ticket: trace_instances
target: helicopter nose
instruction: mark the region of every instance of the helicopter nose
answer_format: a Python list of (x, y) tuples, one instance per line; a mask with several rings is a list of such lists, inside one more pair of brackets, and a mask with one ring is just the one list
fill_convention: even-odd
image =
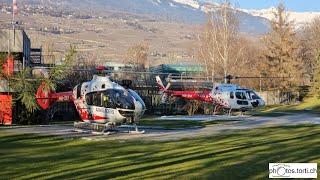
[(255, 108), (259, 107), (260, 106), (260, 102), (258, 100), (256, 101), (251, 102), (252, 106)]
[(265, 101), (261, 99), (259, 103), (259, 107), (260, 106), (262, 107), (266, 105)]
[(265, 106), (265, 102), (261, 99), (251, 102), (252, 106), (256, 108), (258, 107), (262, 107)]

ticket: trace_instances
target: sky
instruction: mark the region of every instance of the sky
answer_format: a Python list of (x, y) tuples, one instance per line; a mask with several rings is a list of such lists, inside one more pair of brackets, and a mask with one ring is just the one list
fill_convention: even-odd
[[(304, 12), (309, 12), (313, 11), (316, 12), (320, 12), (320, 0), (281, 0), (285, 5), (287, 9), (291, 11)], [(281, 1), (277, 0), (231, 0), (229, 1), (236, 5), (236, 7), (246, 9), (264, 9), (269, 8), (273, 6), (277, 6), (277, 4)], [(221, 0), (202, 0), (205, 1), (221, 2)]]

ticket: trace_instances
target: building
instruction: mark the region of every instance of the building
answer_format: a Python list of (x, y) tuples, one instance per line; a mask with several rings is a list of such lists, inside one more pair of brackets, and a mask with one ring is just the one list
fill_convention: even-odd
[(107, 62), (106, 61), (105, 66), (109, 71), (129, 71), (134, 69), (134, 66), (132, 65), (127, 64), (119, 62)]
[[(5, 55), (10, 54), (6, 59), (2, 67), (2, 72), (8, 76), (11, 76), (27, 67), (33, 67), (40, 64), (41, 66), (41, 48), (37, 48), (31, 49), (31, 42), (24, 30), (16, 29), (15, 30), (11, 29), (0, 29), (0, 53)], [(12, 93), (10, 89), (6, 80), (0, 79), (0, 124), (8, 125), (12, 125), (12, 108), (13, 110), (12, 103)]]
[(0, 43), (0, 52), (9, 52), (15, 55), (15, 63), (14, 61), (15, 66), (15, 71), (19, 71), (19, 68), (21, 68), (25, 65), (27, 67), (30, 63), (30, 53), (31, 45), (30, 40), (26, 34), (23, 30), (4, 29), (0, 29)]
[(151, 72), (157, 74), (162, 78), (166, 84), (170, 81), (171, 85), (171, 89), (179, 90), (184, 89), (184, 90), (189, 89), (187, 90), (207, 89), (208, 87), (212, 87), (212, 81), (208, 81), (208, 79), (207, 78), (203, 76), (205, 69), (202, 65), (190, 63), (179, 63), (175, 64), (164, 64), (157, 66), (149, 68)]
[(41, 48), (31, 48), (31, 42), (28, 36), (24, 30), (18, 29), (12, 30), (14, 29), (0, 29), (0, 53), (5, 53), (9, 52), (13, 54), (14, 56), (14, 63), (15, 67), (14, 71), (16, 72), (21, 70), (24, 67), (32, 67), (36, 65), (38, 65), (42, 63), (41, 58)]
[(174, 74), (190, 74), (190, 75), (202, 73), (204, 72), (204, 68), (202, 65), (187, 63), (181, 63), (177, 64), (164, 64), (154, 67), (151, 68), (153, 72), (163, 73)]

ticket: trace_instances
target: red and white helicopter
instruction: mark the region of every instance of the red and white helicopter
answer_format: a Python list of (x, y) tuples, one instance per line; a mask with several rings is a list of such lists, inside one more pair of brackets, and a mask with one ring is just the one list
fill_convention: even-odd
[(136, 125), (144, 114), (146, 107), (144, 102), (136, 92), (111, 81), (109, 77), (104, 77), (95, 75), (91, 81), (80, 84), (75, 87), (73, 91), (67, 92), (56, 93), (53, 91), (47, 91), (43, 83), (38, 89), (36, 96), (37, 101), (40, 107), (45, 110), (52, 106), (54, 102), (73, 102), (83, 122), (79, 124), (75, 124), (76, 128), (93, 129), (93, 130), (100, 129), (101, 125), (103, 126), (102, 131), (114, 131), (116, 126), (122, 124), (134, 124), (137, 133), (142, 133), (144, 132), (139, 132)]
[(232, 84), (215, 84), (212, 90), (196, 91), (181, 91), (169, 90), (171, 83), (169, 82), (165, 88), (162, 81), (160, 77), (156, 75), (156, 80), (160, 90), (163, 95), (162, 98), (162, 102), (165, 102), (168, 96), (177, 97), (183, 98), (189, 100), (197, 100), (215, 105), (214, 115), (218, 110), (228, 110), (228, 114), (230, 115), (232, 111), (240, 111), (244, 112), (252, 109), (265, 106), (265, 101), (254, 91), (250, 89), (242, 88), (236, 85)]

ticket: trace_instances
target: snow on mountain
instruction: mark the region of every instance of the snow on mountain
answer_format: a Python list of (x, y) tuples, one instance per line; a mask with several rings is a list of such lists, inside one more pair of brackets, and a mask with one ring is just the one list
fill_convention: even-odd
[(198, 9), (200, 8), (200, 3), (196, 0), (173, 0), (174, 2), (182, 4), (187, 5), (193, 8)]
[(256, 9), (237, 9), (240, 11), (245, 12), (254, 16), (261, 17), (263, 17), (269, 20), (272, 20), (274, 17), (274, 13), (276, 10), (276, 8), (272, 7), (268, 9), (254, 10)]
[[(257, 16), (254, 16), (246, 12), (237, 10), (238, 9), (233, 9), (233, 11), (238, 18), (240, 23), (239, 22), (240, 31), (252, 34), (263, 34), (269, 31), (269, 22), (266, 18)], [(212, 2), (206, 2), (197, 0), (162, 0), (162, 2), (169, 2), (172, 7), (172, 2), (174, 1), (175, 7), (182, 7), (180, 6), (186, 7), (194, 12), (196, 12), (200, 13), (202, 17), (200, 21), (197, 22), (199, 23), (203, 23), (207, 20), (205, 20), (208, 13), (212, 12), (214, 13), (220, 10), (223, 5), (218, 3)], [(188, 17), (191, 18), (191, 14), (188, 15)], [(192, 11), (188, 10), (189, 14)]]
[[(320, 17), (320, 12), (298, 12), (288, 11), (287, 13), (289, 21), (294, 21), (295, 25), (299, 26), (302, 25), (312, 22), (313, 19), (317, 17)], [(273, 20), (275, 16), (274, 15), (275, 11), (276, 13), (276, 8), (274, 7), (272, 7), (268, 9), (255, 10), (239, 9), (240, 10), (244, 12), (248, 13), (254, 16), (261, 17), (263, 17), (269, 20)]]
[[(67, 8), (79, 10), (87, 10), (91, 11), (94, 10), (98, 12), (104, 11), (121, 12), (131, 13), (139, 15), (146, 15), (152, 18), (171, 21), (171, 22), (175, 22), (191, 24), (197, 25), (206, 23), (207, 17), (207, 13), (211, 12), (215, 12), (221, 8), (221, 5), (217, 3), (200, 1), (201, 0), (53, 0), (20, 0), (37, 3), (35, 2), (45, 5), (50, 1), (55, 5), (59, 7), (62, 7)], [(242, 32), (252, 34), (264, 34), (268, 32), (270, 25), (268, 20), (264, 18), (252, 15), (241, 11), (235, 10), (234, 12), (239, 19), (239, 30)], [(4, 0), (9, 2), (11, 0)]]
[(289, 12), (289, 19), (294, 21), (299, 25), (303, 24), (310, 23), (315, 19), (313, 18), (320, 17), (320, 12), (306, 12), (302, 13), (298, 12)]

